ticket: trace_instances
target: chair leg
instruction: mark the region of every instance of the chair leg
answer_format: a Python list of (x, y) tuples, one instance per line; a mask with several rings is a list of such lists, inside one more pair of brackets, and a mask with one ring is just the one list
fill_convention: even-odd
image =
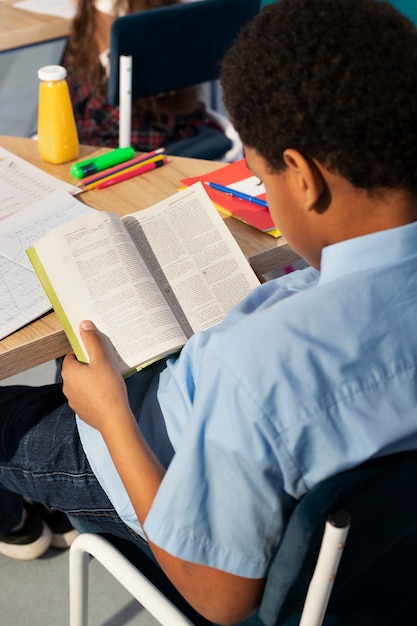
[(70, 626), (88, 626), (88, 582), (90, 555), (84, 548), (83, 544), (73, 542), (69, 554), (69, 580)]
[(348, 513), (344, 511), (338, 511), (329, 518), (326, 523), (320, 550), (313, 575), (308, 590), (299, 626), (320, 626), (322, 625), (334, 582), (349, 530), (350, 526), (350, 517)]
[(70, 548), (70, 626), (88, 626), (88, 575), (89, 555), (93, 556), (158, 622), (164, 626), (193, 626), (193, 622), (186, 617), (154, 584), (108, 541), (99, 535), (84, 533), (77, 536)]

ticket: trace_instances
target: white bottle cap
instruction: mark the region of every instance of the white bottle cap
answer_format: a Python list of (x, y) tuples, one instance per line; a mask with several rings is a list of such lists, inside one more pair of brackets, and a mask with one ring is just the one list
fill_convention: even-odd
[(38, 71), (38, 78), (43, 81), (53, 81), (62, 80), (66, 78), (67, 72), (65, 68), (61, 66), (57, 65), (50, 65), (42, 67)]

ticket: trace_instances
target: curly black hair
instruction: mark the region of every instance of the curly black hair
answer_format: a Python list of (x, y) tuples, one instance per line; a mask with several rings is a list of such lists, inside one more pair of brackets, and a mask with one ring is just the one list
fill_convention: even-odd
[(245, 27), (223, 60), (221, 80), (226, 107), (244, 144), (256, 150), (267, 162), (273, 171), (281, 171), (285, 166), (282, 156), (284, 149), (294, 148), (308, 158), (314, 158), (330, 170), (348, 179), (355, 186), (370, 191), (401, 188), (417, 194), (417, 31), (412, 23), (394, 9), (389, 3), (376, 0), (280, 0), (268, 6)]

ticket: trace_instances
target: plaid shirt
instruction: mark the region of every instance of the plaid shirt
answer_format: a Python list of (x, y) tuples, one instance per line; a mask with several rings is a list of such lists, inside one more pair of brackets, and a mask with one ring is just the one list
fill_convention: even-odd
[[(118, 147), (119, 129), (119, 108), (109, 105), (106, 99), (107, 86), (105, 84), (101, 91), (92, 93), (87, 83), (76, 83), (68, 74), (68, 82), (80, 143), (91, 145), (97, 145), (115, 148)], [(204, 104), (199, 102), (198, 108), (191, 113), (173, 115), (167, 110), (160, 109), (156, 112), (147, 108), (138, 115), (133, 106), (131, 146), (138, 151), (150, 151), (164, 145), (169, 141), (174, 141), (194, 136), (202, 125), (214, 125), (207, 116)], [(217, 126), (213, 127), (220, 130)]]

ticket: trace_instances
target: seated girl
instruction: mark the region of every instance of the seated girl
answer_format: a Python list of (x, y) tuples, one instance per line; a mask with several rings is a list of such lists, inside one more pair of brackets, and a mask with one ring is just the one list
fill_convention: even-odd
[[(118, 146), (119, 130), (119, 109), (107, 102), (110, 33), (112, 24), (117, 17), (139, 11), (168, 5), (177, 4), (177, 0), (78, 0), (77, 11), (73, 21), (68, 43), (64, 53), (62, 64), (66, 67), (68, 73), (67, 77), (79, 136), (80, 143), (116, 148)], [(134, 102), (132, 108), (132, 130), (131, 145), (138, 151), (150, 151), (172, 142), (195, 136), (203, 126), (210, 126), (222, 132), (220, 128), (208, 117), (204, 103), (199, 100), (197, 87), (191, 87), (161, 96), (142, 99)]]

